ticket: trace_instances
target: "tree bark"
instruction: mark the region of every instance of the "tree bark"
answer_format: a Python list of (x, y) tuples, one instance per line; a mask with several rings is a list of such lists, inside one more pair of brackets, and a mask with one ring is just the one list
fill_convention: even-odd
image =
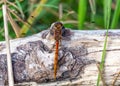
[[(67, 38), (63, 38), (61, 41), (59, 49), (58, 67), (57, 74), (57, 80), (54, 80), (54, 75), (53, 68), (55, 51), (54, 48), (55, 41), (50, 39), (50, 38), (45, 37), (44, 39), (43, 34), (48, 32), (48, 30), (46, 30), (32, 36), (27, 37), (25, 38), (21, 38), (15, 39), (10, 41), (11, 52), (13, 69), (14, 75), (14, 80), (16, 84), (20, 83), (22, 85), (23, 82), (36, 82), (39, 86), (43, 86), (43, 85), (47, 86), (62, 85), (68, 85), (89, 86), (87, 85), (92, 86), (96, 85), (97, 81), (98, 73), (100, 72), (97, 67), (96, 64), (100, 64), (102, 56), (102, 52), (104, 47), (104, 42), (106, 34), (106, 30), (87, 30), (83, 31), (73, 30), (70, 31), (71, 35)], [(101, 71), (104, 80), (106, 85), (112, 85), (115, 78), (120, 71), (120, 30), (110, 30), (108, 34), (107, 46), (106, 51), (105, 63), (104, 67), (104, 71)], [(7, 85), (7, 76), (6, 49), (5, 42), (0, 42), (0, 83), (6, 83)], [(115, 83), (115, 85), (120, 85), (120, 78), (118, 77)], [(103, 83), (101, 80), (100, 84), (103, 85)], [(30, 84), (32, 83), (28, 83), (26, 84)]]

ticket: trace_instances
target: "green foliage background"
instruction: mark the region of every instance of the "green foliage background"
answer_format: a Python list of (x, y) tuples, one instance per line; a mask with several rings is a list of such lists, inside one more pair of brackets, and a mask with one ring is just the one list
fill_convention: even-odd
[[(105, 13), (104, 10), (104, 0), (9, 0), (7, 1), (11, 3), (7, 3), (8, 8), (12, 11), (17, 14), (17, 15), (20, 19), (24, 20), (24, 23), (22, 22), (11, 13), (11, 16), (12, 18), (17, 24), (20, 28), (21, 30), (25, 30), (23, 34), (26, 36), (34, 34), (46, 29), (54, 22), (59, 21), (63, 22), (64, 26), (67, 28), (75, 29), (79, 30), (92, 29), (103, 29), (105, 28), (104, 21), (105, 23), (104, 18)], [(111, 11), (110, 21), (110, 25), (109, 28), (114, 28), (112, 29), (119, 28), (120, 28), (120, 18), (119, 20), (120, 12), (120, 0), (112, 0)], [(0, 3), (0, 40), (4, 40), (4, 30), (2, 10), (3, 1), (1, 0)], [(10, 38), (16, 38), (15, 31), (14, 33), (13, 27), (9, 22), (9, 26)], [(34, 16), (30, 16), (37, 8), (42, 9), (39, 11), (34, 13)], [(61, 3), (62, 7), (62, 11), (63, 13), (64, 14), (60, 15), (59, 11), (61, 8), (59, 7)], [(25, 21), (28, 25), (28, 26), (24, 28), (25, 24), (26, 26)], [(41, 4), (42, 1), (44, 1), (45, 2)], [(29, 22), (29, 18), (31, 18), (30, 20)], [(63, 17), (60, 17), (61, 16)]]
[[(6, 4), (8, 7), (8, 9), (7, 10), (10, 15), (11, 19), (8, 26), (9, 28), (9, 35), (11, 39), (18, 37), (24, 36), (28, 36), (42, 31), (50, 27), (50, 26), (53, 22), (60, 21), (63, 23), (66, 28), (69, 28), (79, 30), (86, 30), (86, 29), (90, 30), (95, 29), (93, 30), (102, 29), (107, 29), (102, 55), (100, 66), (100, 71), (103, 71), (104, 69), (104, 65), (106, 54), (108, 31), (109, 29), (113, 29), (120, 28), (120, 18), (119, 20), (120, 14), (120, 0), (1, 0), (0, 3), (0, 40), (4, 40), (4, 27), (2, 9), (2, 5), (6, 3)], [(99, 86), (100, 79), (101, 77), (99, 73), (96, 85)], [(18, 30), (18, 33), (16, 37), (15, 30)]]

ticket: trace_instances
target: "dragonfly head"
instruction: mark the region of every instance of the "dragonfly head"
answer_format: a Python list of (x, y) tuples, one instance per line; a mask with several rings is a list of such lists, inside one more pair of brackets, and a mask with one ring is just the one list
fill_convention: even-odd
[(61, 32), (64, 28), (63, 24), (60, 22), (53, 22), (55, 23), (51, 24), (50, 30), (50, 34), (53, 35), (54, 34), (54, 30), (61, 30)]
[(63, 24), (60, 22), (55, 22), (54, 24), (54, 28), (60, 30), (62, 30)]

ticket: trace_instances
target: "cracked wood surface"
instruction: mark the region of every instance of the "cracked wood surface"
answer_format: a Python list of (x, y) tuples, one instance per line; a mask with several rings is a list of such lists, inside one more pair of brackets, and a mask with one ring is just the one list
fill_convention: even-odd
[[(69, 39), (64, 39), (61, 41), (61, 45), (59, 51), (59, 59), (57, 75), (57, 79), (58, 80), (54, 81), (53, 66), (54, 54), (55, 50), (51, 50), (54, 44), (53, 40), (46, 38), (42, 38), (43, 34), (47, 32), (47, 30), (39, 33), (35, 35), (24, 38), (15, 39), (10, 41), (11, 52), (13, 67), (14, 74), (14, 78), (16, 83), (28, 82), (33, 82), (40, 83), (40, 85), (38, 86), (43, 86), (43, 85), (47, 86), (48, 84), (52, 86), (57, 85), (70, 85), (74, 84), (75, 85), (79, 85), (83, 86), (90, 85), (92, 86), (96, 84), (98, 74), (98, 70), (96, 64), (97, 63), (101, 61), (102, 52), (104, 44), (105, 34), (106, 30), (96, 30), (86, 31), (88, 30), (83, 31), (71, 30), (71, 34), (72, 33), (69, 37)], [(107, 53), (105, 61), (105, 67), (103, 75), (104, 75), (105, 82), (109, 85), (111, 85), (114, 78), (120, 70), (120, 30), (110, 30), (108, 35)], [(3, 81), (1, 82), (7, 83), (7, 72), (6, 55), (6, 51), (5, 42), (0, 42), (0, 82)], [(118, 78), (117, 82), (116, 80), (116, 85), (120, 85), (120, 78)], [(102, 81), (101, 84), (102, 86)]]

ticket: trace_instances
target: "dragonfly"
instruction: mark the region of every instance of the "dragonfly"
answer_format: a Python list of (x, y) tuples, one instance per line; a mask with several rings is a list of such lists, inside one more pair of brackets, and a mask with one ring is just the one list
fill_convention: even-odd
[(58, 67), (58, 60), (59, 46), (62, 39), (62, 33), (64, 30), (65, 29), (62, 23), (60, 22), (56, 22), (52, 24), (50, 30), (50, 34), (52, 34), (54, 38), (55, 42), (55, 50), (54, 63), (54, 79), (56, 80), (57, 71)]
[(64, 40), (69, 40), (69, 38), (71, 34), (70, 30), (65, 28), (61, 22), (55, 22), (53, 23), (52, 23), (48, 31), (49, 32), (44, 33), (42, 36), (42, 38), (48, 38), (46, 37), (50, 38), (50, 40), (54, 39), (55, 40), (55, 44), (54, 44), (53, 48), (55, 48), (54, 59), (54, 66), (53, 64), (54, 72), (54, 80), (56, 80), (57, 73), (58, 67), (58, 60), (59, 52), (59, 48), (61, 44), (61, 41)]

